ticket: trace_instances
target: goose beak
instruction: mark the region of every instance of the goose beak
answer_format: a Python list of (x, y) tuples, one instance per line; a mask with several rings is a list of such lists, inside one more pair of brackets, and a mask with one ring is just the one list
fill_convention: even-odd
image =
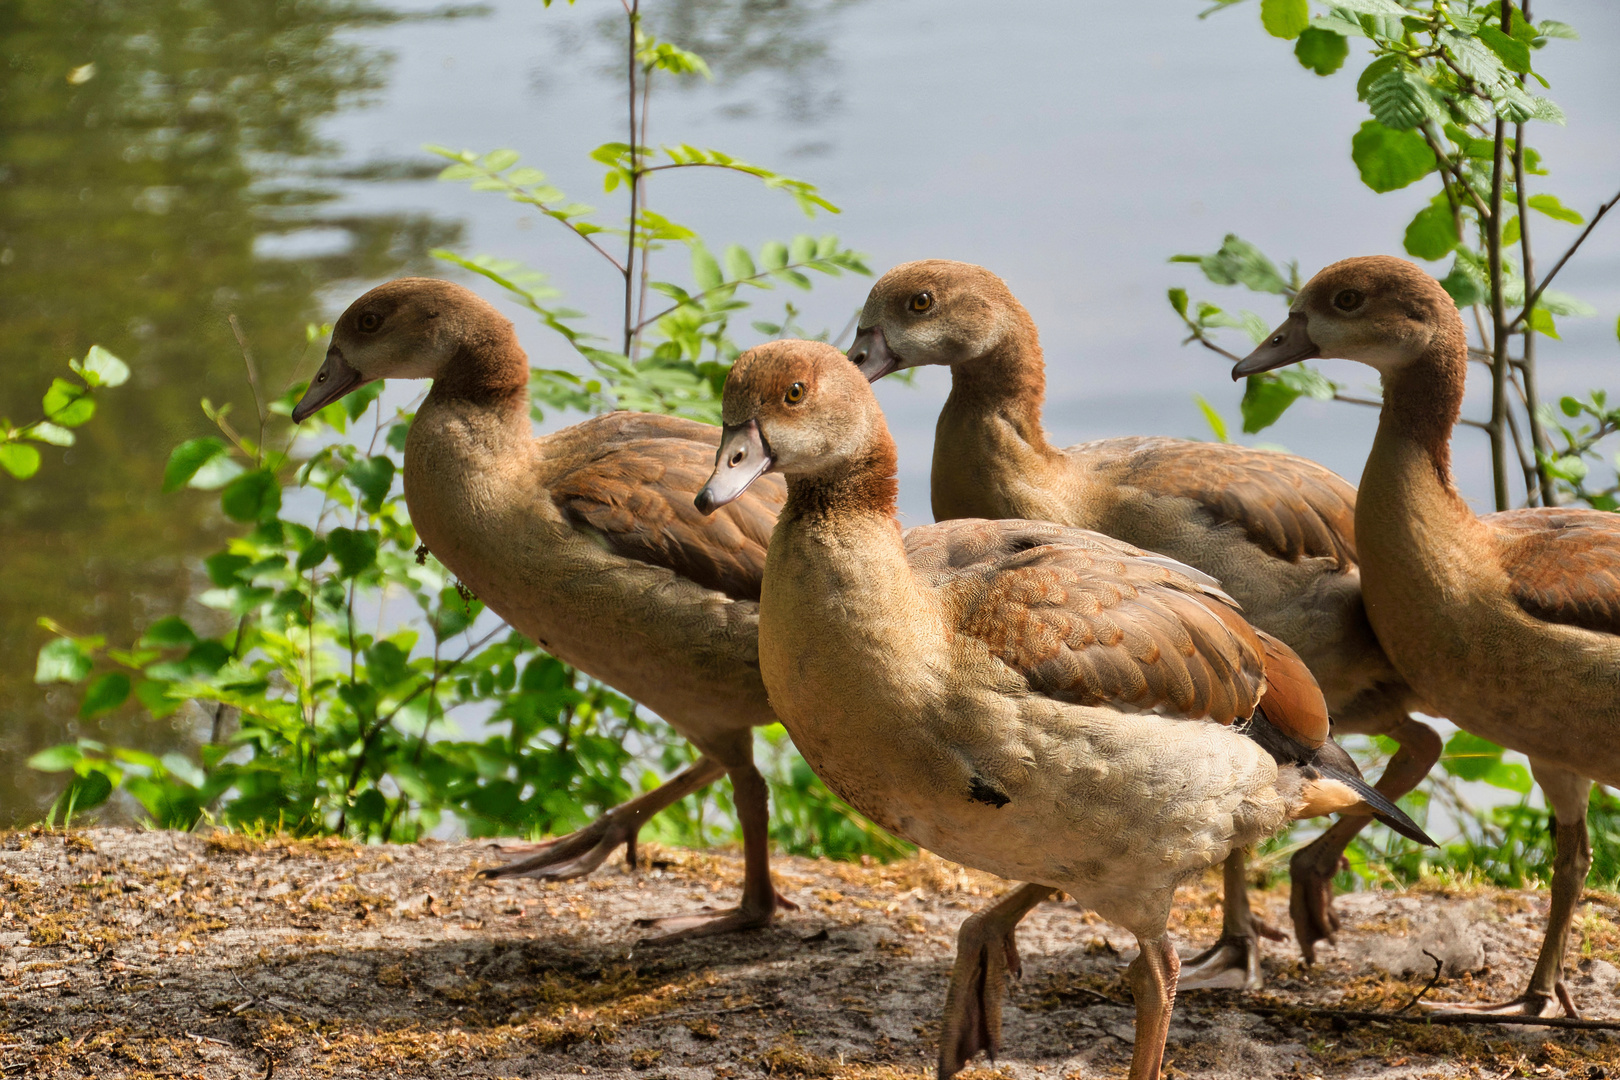
[(1302, 361), (1320, 357), (1319, 347), (1309, 337), (1306, 315), (1302, 312), (1293, 312), (1288, 317), (1267, 340), (1234, 366), (1232, 376), (1234, 380), (1272, 370)]
[(869, 382), (874, 382), (902, 367), (900, 359), (890, 351), (881, 327), (876, 325), (858, 332), (847, 355)]
[(771, 468), (773, 460), (756, 420), (750, 419), (744, 424), (724, 426), (714, 471), (708, 481), (695, 498), (695, 506), (706, 515), (739, 498), (752, 483)]
[(291, 415), (294, 423), (301, 423), (327, 405), (340, 399), (369, 380), (347, 362), (335, 344), (329, 348), (325, 360), (303, 396), (293, 410)]

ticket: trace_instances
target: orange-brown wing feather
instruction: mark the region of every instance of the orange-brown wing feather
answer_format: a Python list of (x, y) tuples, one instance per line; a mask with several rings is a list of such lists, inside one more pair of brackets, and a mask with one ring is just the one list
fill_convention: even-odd
[(1103, 459), (1102, 471), (1117, 483), (1158, 494), (1191, 499), (1217, 523), (1239, 527), (1252, 542), (1274, 556), (1293, 561), (1308, 557), (1333, 559), (1344, 569), (1353, 565), (1356, 558), (1354, 530), (1355, 488), (1336, 473), (1314, 462), (1293, 455), (1233, 445), (1164, 438), (1109, 439), (1070, 448), (1069, 453)]
[(1301, 659), (1283, 642), (1262, 631), (1257, 631), (1264, 647), (1266, 691), (1260, 703), (1260, 709), (1272, 724), (1306, 747), (1314, 749), (1322, 746), (1329, 738), (1330, 720), (1324, 697), (1315, 679)]
[(738, 599), (759, 600), (768, 540), (787, 493), (779, 475), (762, 476), (742, 497), (710, 516), (701, 515), (692, 501), (712, 472), (719, 439), (718, 428), (651, 414), (611, 413), (579, 426), (584, 460), (552, 483), (552, 500), (576, 527), (588, 531), (609, 550), (624, 557), (665, 567), (699, 584)]
[(1264, 649), (1259, 638), (1211, 581), (1194, 570), (1095, 533), (1043, 523), (963, 519), (915, 528), (906, 533), (908, 556), (915, 570), (940, 590), (956, 632), (977, 639), (992, 654), (1025, 679), (1031, 691), (1075, 704), (1113, 703), (1137, 710), (1228, 724), (1251, 715), (1263, 690)]
[(1513, 598), (1525, 612), (1542, 621), (1620, 635), (1620, 515), (1596, 510), (1572, 508), (1534, 508), (1489, 514), (1483, 520), (1496, 527), (1498, 550)]

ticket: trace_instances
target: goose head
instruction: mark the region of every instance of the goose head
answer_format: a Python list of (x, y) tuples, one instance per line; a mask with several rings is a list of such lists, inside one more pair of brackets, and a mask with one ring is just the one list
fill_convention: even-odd
[(897, 370), (929, 364), (954, 365), (987, 356), (1023, 328), (1016, 314), (1023, 310), (1001, 278), (978, 265), (946, 260), (922, 260), (903, 264), (887, 272), (872, 288), (859, 319), (859, 330), (848, 355), (864, 376), (873, 381)]
[(427, 278), (402, 278), (380, 285), (353, 302), (336, 321), (326, 358), (291, 415), (298, 423), (368, 382), (392, 378), (441, 378), (465, 345), (494, 344), (511, 335), (510, 323), (491, 305), (466, 288), (447, 281)]
[(723, 431), (714, 473), (696, 498), (697, 507), (706, 514), (738, 498), (758, 477), (774, 469), (792, 477), (821, 475), (864, 456), (883, 425), (876, 401), (864, 377), (835, 347), (821, 342), (782, 340), (762, 345), (740, 356), (726, 378), (722, 406)]
[(1313, 358), (1340, 358), (1363, 362), (1387, 376), (1411, 365), (1429, 352), (1438, 332), (1456, 318), (1454, 302), (1434, 278), (1407, 260), (1384, 256), (1350, 258), (1333, 264), (1316, 274), (1296, 296), (1286, 321), (1262, 344), (1233, 368), (1234, 380)]

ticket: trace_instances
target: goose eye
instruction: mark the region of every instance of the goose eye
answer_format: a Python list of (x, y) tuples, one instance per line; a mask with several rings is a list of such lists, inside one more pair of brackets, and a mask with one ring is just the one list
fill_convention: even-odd
[(374, 332), (380, 327), (382, 320), (376, 313), (368, 312), (360, 316), (358, 321), (358, 325), (361, 330), (367, 332)]
[(921, 313), (930, 310), (934, 305), (934, 299), (930, 293), (925, 291), (912, 296), (908, 302), (908, 307), (912, 312)]
[(801, 382), (796, 382), (787, 389), (784, 399), (787, 404), (797, 404), (801, 402), (805, 395), (805, 385)]
[(1333, 302), (1336, 307), (1346, 312), (1355, 310), (1362, 304), (1364, 297), (1360, 291), (1352, 289), (1347, 289), (1339, 292), (1334, 298)]

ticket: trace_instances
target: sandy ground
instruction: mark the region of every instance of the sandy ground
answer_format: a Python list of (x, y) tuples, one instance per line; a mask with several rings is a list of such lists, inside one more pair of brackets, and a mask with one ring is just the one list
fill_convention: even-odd
[[(475, 843), (377, 847), (119, 830), (0, 834), (0, 1077), (509, 1077), (594, 1076), (665, 1078), (924, 1076), (931, 1071), (948, 960), (959, 921), (1006, 885), (929, 857), (888, 867), (778, 859), (778, 887), (801, 906), (762, 932), (665, 946), (642, 945), (632, 918), (731, 902), (741, 876), (737, 857), (653, 848), (650, 867), (631, 874), (618, 862), (586, 881), (558, 884), (474, 879), (473, 870), (497, 862), (490, 849)], [(1267, 944), (1265, 991), (1183, 994), (1169, 1040), (1167, 1075), (1179, 1077), (1620, 1077), (1620, 1033), (1339, 1022), (1304, 1008), (1395, 1009), (1412, 998), (1433, 968), (1424, 948), (1445, 959), (1446, 975), (1431, 998), (1509, 997), (1526, 979), (1545, 910), (1545, 894), (1437, 887), (1341, 897), (1345, 930), (1315, 968), (1305, 969), (1293, 944)], [(1132, 939), (1069, 903), (1046, 903), (1020, 931), (1025, 975), (1012, 989), (999, 1075), (1027, 1080), (1124, 1076), (1133, 1025), (1120, 965)], [(1620, 1016), (1616, 897), (1590, 893), (1578, 917), (1571, 984), (1588, 1017)], [(1213, 939), (1220, 915), (1214, 879), (1184, 890), (1174, 930), (1185, 954)], [(1285, 893), (1258, 893), (1257, 911), (1286, 927)]]

